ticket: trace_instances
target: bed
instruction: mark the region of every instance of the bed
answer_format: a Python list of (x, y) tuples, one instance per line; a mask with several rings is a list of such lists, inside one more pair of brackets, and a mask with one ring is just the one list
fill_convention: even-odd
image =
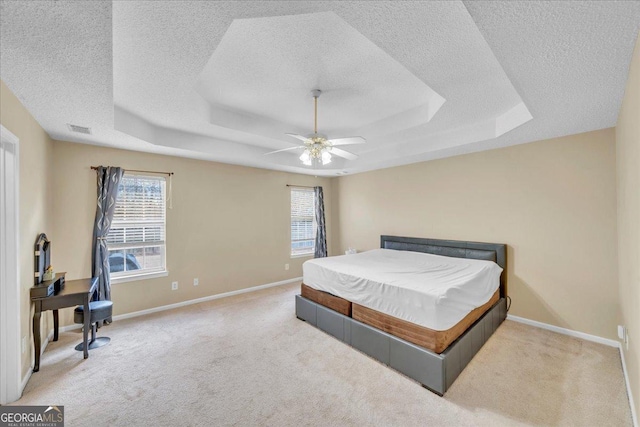
[[(349, 255), (305, 262), (305, 275), (300, 294), (296, 296), (296, 316), (389, 366), (420, 382), (423, 386), (442, 396), (464, 368), (506, 317), (506, 245), (500, 244), (388, 236), (381, 236), (381, 249), (367, 252), (359, 257)], [(424, 290), (424, 283), (432, 283), (431, 278), (420, 269), (416, 270), (416, 265), (428, 265), (440, 279), (454, 284), (445, 289)]]

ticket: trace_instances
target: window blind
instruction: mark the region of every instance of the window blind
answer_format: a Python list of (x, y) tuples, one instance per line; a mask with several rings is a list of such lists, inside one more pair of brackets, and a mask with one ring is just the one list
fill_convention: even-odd
[(110, 254), (110, 267), (112, 276), (127, 276), (165, 270), (166, 183), (165, 177), (156, 177), (126, 174), (121, 181), (114, 215), (110, 231), (107, 237), (107, 242)]
[(315, 195), (313, 189), (291, 188), (291, 256), (313, 254), (315, 245)]

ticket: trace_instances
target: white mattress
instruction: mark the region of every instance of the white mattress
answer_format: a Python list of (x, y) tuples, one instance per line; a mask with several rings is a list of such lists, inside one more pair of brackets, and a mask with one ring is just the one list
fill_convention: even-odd
[(310, 287), (333, 294), (352, 302), (431, 329), (441, 331), (450, 329), (474, 309), (488, 302), (499, 286), (499, 280), (502, 268), (492, 261), (448, 257), (416, 252), (381, 249), (376, 249), (362, 253), (309, 260), (303, 264), (303, 282)]

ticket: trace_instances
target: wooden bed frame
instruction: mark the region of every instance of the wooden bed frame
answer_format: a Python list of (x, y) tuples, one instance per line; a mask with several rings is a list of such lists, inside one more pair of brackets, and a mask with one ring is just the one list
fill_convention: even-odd
[(474, 310), (451, 329), (444, 331), (435, 331), (362, 306), (302, 284), (301, 295), (296, 296), (296, 314), (299, 319), (304, 320), (397, 370), (418, 381), (425, 387), (442, 396), (467, 364), (506, 317), (506, 245), (499, 244), (387, 236), (381, 236), (381, 248), (422, 252), (455, 257), (488, 260), (494, 261), (503, 268), (500, 280), (500, 288), (486, 304)]

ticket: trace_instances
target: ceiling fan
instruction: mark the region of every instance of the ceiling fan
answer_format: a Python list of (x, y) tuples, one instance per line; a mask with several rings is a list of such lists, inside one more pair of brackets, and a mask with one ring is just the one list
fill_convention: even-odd
[(315, 163), (322, 162), (322, 166), (330, 163), (332, 154), (350, 160), (358, 159), (358, 156), (354, 154), (336, 147), (336, 146), (356, 144), (361, 144), (366, 142), (365, 138), (359, 136), (329, 139), (324, 135), (317, 132), (317, 124), (318, 99), (322, 92), (318, 88), (311, 92), (314, 99), (314, 131), (312, 134), (305, 136), (289, 133), (286, 134), (302, 141), (304, 145), (297, 146), (274, 151), (264, 154), (267, 155), (287, 151), (301, 149), (305, 149), (299, 158), (303, 164), (309, 166)]

